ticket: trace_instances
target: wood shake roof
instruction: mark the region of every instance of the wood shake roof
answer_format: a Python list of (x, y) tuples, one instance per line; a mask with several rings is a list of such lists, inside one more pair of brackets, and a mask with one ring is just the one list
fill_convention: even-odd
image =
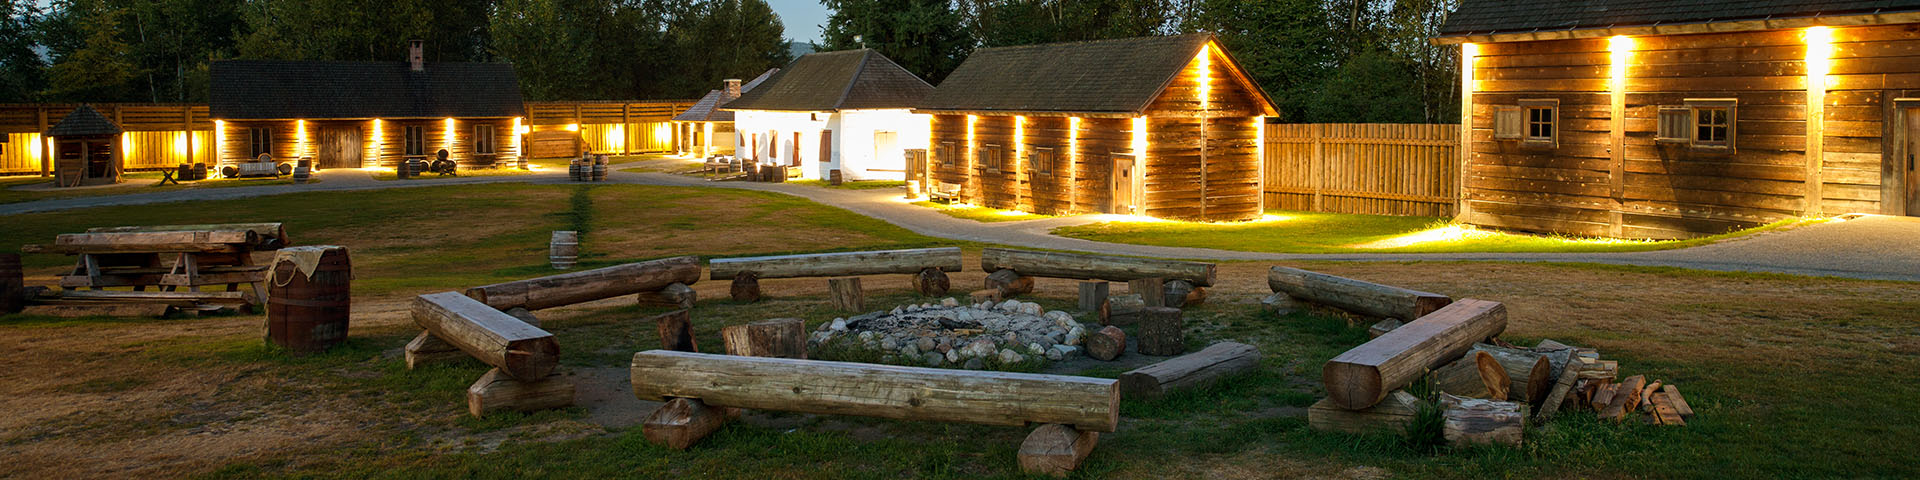
[(740, 98), (720, 104), (721, 111), (758, 110), (787, 111), (837, 111), (842, 110), (911, 108), (933, 90), (932, 86), (879, 53), (868, 49), (807, 54), (796, 60), (751, 91), (743, 92)]
[(1920, 1), (1910, 0), (1463, 0), (1439, 31), (1441, 37), (1689, 24), (1698, 24), (1761, 20), (1805, 19), (1825, 17), (1882, 14), (1920, 11)]
[[(738, 98), (737, 96), (727, 96), (723, 90), (711, 90), (685, 111), (670, 120), (675, 121), (702, 122), (734, 122), (734, 115), (732, 111), (718, 110), (718, 106)], [(781, 69), (775, 68), (767, 71), (741, 86), (741, 93), (750, 92)]]
[[(924, 112), (1033, 112), (1124, 115), (1141, 115), (1214, 38), (1211, 34), (1200, 33), (1174, 36), (1145, 37), (978, 49), (915, 109)], [(1248, 82), (1256, 97), (1271, 111), (1271, 102), (1259, 88)], [(1235, 63), (1231, 68), (1241, 70)]]
[(257, 60), (216, 61), (211, 65), (210, 114), (215, 119), (272, 119), (506, 117), (525, 116), (525, 108), (513, 65), (491, 63), (427, 62), (421, 72), (412, 71), (408, 62), (356, 62)]
[(46, 134), (50, 137), (75, 136), (110, 135), (118, 134), (123, 131), (119, 126), (89, 105), (83, 104), (69, 113), (66, 117), (50, 128)]

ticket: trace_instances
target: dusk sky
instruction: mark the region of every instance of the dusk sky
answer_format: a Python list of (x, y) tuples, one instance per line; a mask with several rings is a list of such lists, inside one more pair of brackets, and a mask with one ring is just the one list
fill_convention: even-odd
[(819, 42), (821, 35), (821, 25), (826, 22), (828, 11), (818, 0), (768, 0), (769, 4), (780, 17), (785, 27), (786, 38), (799, 42)]

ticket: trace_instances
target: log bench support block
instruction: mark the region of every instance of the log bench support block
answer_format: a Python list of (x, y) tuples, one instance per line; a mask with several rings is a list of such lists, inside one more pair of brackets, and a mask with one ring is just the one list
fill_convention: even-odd
[(690, 310), (682, 309), (652, 317), (650, 323), (655, 325), (661, 349), (677, 351), (694, 352), (698, 351), (690, 320)]
[(984, 289), (998, 291), (1001, 298), (1011, 298), (1023, 294), (1030, 293), (1033, 289), (1034, 282), (1032, 277), (1024, 276), (1010, 269), (1004, 269), (992, 272), (984, 281)]
[(1443, 434), (1449, 444), (1458, 445), (1486, 444), (1520, 446), (1524, 435), (1527, 406), (1522, 403), (1442, 395), (1443, 417)]
[(1384, 431), (1395, 434), (1402, 434), (1417, 414), (1422, 402), (1416, 397), (1404, 391), (1395, 391), (1382, 401), (1371, 407), (1359, 410), (1351, 410), (1339, 407), (1331, 398), (1322, 399), (1308, 408), (1308, 421), (1310, 428), (1316, 431), (1362, 434)]
[(689, 309), (694, 307), (697, 301), (697, 293), (687, 284), (675, 282), (655, 291), (645, 291), (637, 294), (637, 304), (644, 306), (677, 308), (682, 309)]
[(730, 296), (735, 302), (750, 303), (756, 302), (762, 298), (761, 290), (758, 281), (758, 274), (754, 272), (742, 272), (733, 277), (730, 288)]
[(1148, 307), (1143, 297), (1137, 294), (1111, 295), (1101, 306), (1098, 317), (1102, 325), (1109, 325), (1130, 326), (1138, 323), (1143, 311)]
[(505, 374), (502, 370), (496, 368), (490, 370), (466, 390), (469, 412), (476, 417), (482, 417), (488, 413), (499, 411), (530, 412), (572, 406), (575, 401), (575, 384), (557, 372), (536, 381), (522, 381)]
[(925, 268), (913, 276), (911, 282), (914, 289), (922, 296), (937, 297), (946, 295), (951, 290), (951, 280), (945, 272), (938, 268)]
[(848, 312), (865, 312), (864, 293), (861, 286), (861, 279), (857, 277), (847, 277), (845, 278), (832, 278), (828, 280), (829, 291), (832, 302), (835, 308)]
[(1250, 345), (1232, 342), (1224, 342), (1211, 345), (1200, 351), (1142, 367), (1122, 374), (1119, 379), (1120, 389), (1129, 398), (1158, 397), (1177, 389), (1203, 386), (1214, 382), (1224, 377), (1256, 368), (1259, 364), (1261, 356), (1257, 348)]
[(1021, 444), (1018, 454), (1018, 461), (1023, 473), (1034, 475), (1044, 475), (1056, 477), (1065, 477), (1080, 466), (1096, 445), (1099, 436), (1098, 432), (1077, 430), (1070, 426), (1058, 424), (1044, 424), (1033, 431)]
[(685, 450), (724, 426), (730, 420), (740, 414), (737, 409), (711, 407), (696, 399), (682, 398), (673, 398), (651, 413), (642, 423), (643, 435), (651, 443), (677, 450)]
[(1083, 281), (1078, 283), (1078, 306), (1081, 311), (1091, 313), (1098, 312), (1109, 296), (1110, 282), (1104, 281)]
[(1128, 281), (1129, 293), (1140, 295), (1148, 307), (1171, 307), (1178, 308), (1178, 305), (1169, 305), (1166, 301), (1166, 291), (1164, 279), (1159, 278), (1142, 278)]
[(807, 353), (805, 345), (806, 337), (803, 320), (796, 318), (783, 318), (766, 320), (742, 325), (722, 327), (721, 334), (727, 354), (741, 356), (807, 359)]
[(1137, 350), (1141, 354), (1157, 356), (1168, 356), (1177, 355), (1184, 352), (1184, 318), (1180, 309), (1168, 307), (1146, 307), (1141, 313), (1138, 327)]

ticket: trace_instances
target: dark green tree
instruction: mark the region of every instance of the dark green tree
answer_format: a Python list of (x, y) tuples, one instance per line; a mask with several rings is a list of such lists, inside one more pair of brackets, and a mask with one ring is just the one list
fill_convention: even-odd
[(0, 102), (14, 103), (32, 101), (45, 87), (45, 74), (46, 62), (35, 49), (40, 45), (38, 27), (42, 13), (35, 0), (6, 0), (0, 19)]
[(1133, 37), (1170, 33), (1178, 22), (1181, 3), (1175, 0), (962, 0), (967, 29), (981, 46), (1002, 46)]
[(1254, 2), (1231, 0), (1198, 0), (1181, 27), (1188, 31), (1206, 31), (1218, 35), (1222, 44), (1275, 100), (1281, 112), (1281, 121), (1305, 122), (1309, 108), (1317, 102), (1316, 91), (1341, 60), (1331, 38), (1336, 36), (1331, 19), (1320, 1), (1312, 0), (1277, 0)]
[(936, 84), (955, 68), (974, 47), (974, 40), (964, 32), (960, 11), (949, 0), (820, 0), (832, 11), (824, 28), (822, 50), (842, 50), (866, 47), (874, 49), (930, 83)]
[(675, 52), (679, 75), (674, 76), (669, 96), (692, 98), (717, 87), (720, 81), (729, 78), (751, 79), (770, 68), (783, 67), (792, 60), (789, 42), (784, 39), (784, 27), (779, 17), (764, 0), (712, 0), (699, 3), (691, 12), (677, 19), (668, 29), (676, 45)]
[(111, 4), (105, 0), (65, 0), (52, 4), (59, 16), (50, 18), (56, 32), (70, 32), (64, 41), (49, 45), (53, 59), (47, 75), (49, 87), (44, 97), (56, 101), (125, 101), (134, 99), (130, 85), (138, 73), (132, 59), (131, 47), (121, 39), (121, 28), (127, 9)]

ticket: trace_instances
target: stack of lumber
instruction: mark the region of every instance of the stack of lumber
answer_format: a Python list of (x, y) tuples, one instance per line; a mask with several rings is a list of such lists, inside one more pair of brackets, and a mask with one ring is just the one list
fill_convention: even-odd
[(1571, 357), (1551, 393), (1543, 399), (1539, 415), (1541, 421), (1549, 420), (1559, 411), (1588, 409), (1595, 412), (1602, 419), (1618, 422), (1634, 419), (1657, 425), (1684, 426), (1687, 418), (1693, 417), (1693, 411), (1677, 385), (1640, 375), (1621, 378), (1618, 361), (1602, 360), (1597, 349), (1569, 346), (1547, 339), (1532, 349), (1538, 351), (1555, 350), (1571, 352)]

